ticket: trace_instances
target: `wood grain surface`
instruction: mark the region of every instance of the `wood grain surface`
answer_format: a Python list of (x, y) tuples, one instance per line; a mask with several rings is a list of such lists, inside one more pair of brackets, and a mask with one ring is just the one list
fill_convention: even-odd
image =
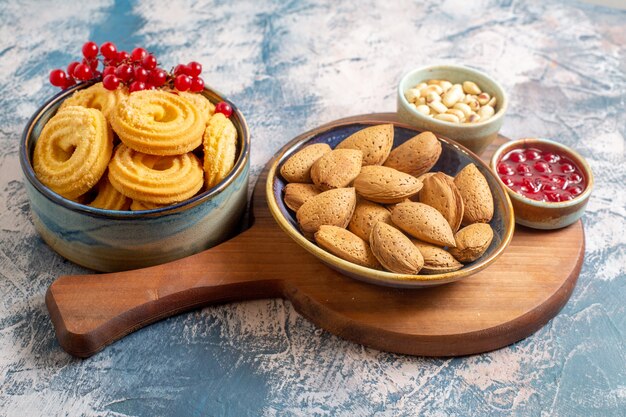
[[(575, 285), (584, 258), (584, 234), (581, 221), (558, 231), (538, 231), (518, 226), (510, 246), (492, 266), (460, 282), (427, 289), (405, 290), (370, 285), (343, 276), (325, 266), (290, 239), (277, 225), (267, 209), (264, 192), (266, 172), (257, 181), (252, 204), (255, 223), (251, 228), (229, 241), (196, 255), (170, 263), (140, 270), (98, 275), (62, 276), (51, 285), (45, 298), (60, 344), (70, 355), (88, 357), (129, 333), (158, 320), (204, 305), (250, 299), (281, 297), (289, 299), (300, 313), (317, 325), (343, 338), (382, 350), (413, 355), (442, 356), (458, 356), (494, 350), (527, 337), (556, 315), (567, 301)], [(500, 138), (484, 154), (488, 157), (504, 138)], [(391, 122), (395, 114), (384, 114)]]

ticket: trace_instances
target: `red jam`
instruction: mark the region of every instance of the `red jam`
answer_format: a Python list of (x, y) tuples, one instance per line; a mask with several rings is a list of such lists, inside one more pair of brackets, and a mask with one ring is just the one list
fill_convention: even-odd
[(568, 157), (552, 150), (536, 148), (514, 149), (505, 154), (497, 165), (497, 172), (504, 184), (514, 191), (530, 199), (547, 202), (561, 202), (571, 200), (582, 193), (586, 187), (586, 181), (580, 168)]

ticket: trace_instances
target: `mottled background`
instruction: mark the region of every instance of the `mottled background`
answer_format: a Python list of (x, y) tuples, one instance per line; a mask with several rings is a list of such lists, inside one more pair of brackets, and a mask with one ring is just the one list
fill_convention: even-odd
[[(412, 415), (624, 416), (626, 407), (625, 309), (626, 257), (626, 170), (624, 162), (626, 79), (626, 12), (574, 2), (469, 1), (449, 0), (420, 3), (408, 1), (313, 2), (307, 1), (139, 1), (130, 5), (122, 1), (93, 0), (71, 3), (64, 1), (0, 1), (0, 368), (0, 416), (61, 415), (110, 416), (152, 416)], [(17, 156), (19, 135), (31, 114), (56, 90), (47, 83), (49, 69), (64, 66), (79, 55), (83, 41), (113, 41), (128, 50), (140, 45), (156, 53), (160, 60), (170, 65), (195, 59), (203, 64), (206, 82), (231, 97), (247, 116), (253, 135), (252, 161), (254, 178), (275, 151), (298, 133), (334, 119), (360, 113), (395, 110), (395, 85), (403, 73), (415, 67), (438, 62), (461, 62), (484, 70), (504, 84), (512, 103), (502, 132), (509, 137), (540, 136), (554, 138), (582, 152), (596, 173), (596, 186), (584, 219), (587, 241), (585, 264), (572, 298), (559, 315), (536, 334), (512, 346), (489, 354), (453, 359), (431, 359), (388, 354), (347, 342), (319, 329), (298, 315), (288, 301), (267, 300), (212, 307), (166, 320), (129, 336), (89, 360), (72, 359), (58, 347), (44, 304), (44, 291), (57, 275), (85, 272), (54, 254), (37, 236), (32, 225)]]

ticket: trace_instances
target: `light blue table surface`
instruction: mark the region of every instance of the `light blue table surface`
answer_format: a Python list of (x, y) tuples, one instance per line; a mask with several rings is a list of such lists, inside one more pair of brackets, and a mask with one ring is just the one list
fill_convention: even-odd
[[(78, 1), (0, 1), (0, 355), (0, 416), (274, 416), (295, 415), (414, 416), (626, 416), (626, 359), (624, 337), (626, 330), (626, 172), (624, 156), (626, 129), (626, 12), (574, 2), (471, 1), (450, 0), (422, 3), (407, 1), (320, 2), (298, 1), (118, 1), (96, 0)], [(133, 334), (86, 361), (69, 357), (58, 345), (43, 301), (46, 288), (58, 275), (86, 272), (53, 253), (35, 234), (18, 162), (18, 139), (28, 118), (56, 89), (47, 84), (48, 72), (78, 57), (82, 43), (90, 39), (99, 43), (109, 40), (127, 49), (144, 45), (169, 66), (196, 59), (203, 64), (206, 83), (225, 93), (241, 107), (251, 127), (253, 180), (273, 153), (297, 134), (331, 120), (356, 114), (395, 110), (395, 87), (402, 74), (417, 66), (441, 62), (464, 63), (484, 70), (502, 83), (512, 102), (501, 133), (512, 138), (547, 136), (573, 147), (585, 156), (596, 174), (596, 185), (584, 219), (587, 244), (584, 266), (572, 297), (560, 314), (536, 334), (510, 347), (482, 355), (449, 359), (420, 358), (385, 353), (347, 342), (315, 327), (295, 312), (290, 302), (274, 299), (217, 306), (168, 319)]]

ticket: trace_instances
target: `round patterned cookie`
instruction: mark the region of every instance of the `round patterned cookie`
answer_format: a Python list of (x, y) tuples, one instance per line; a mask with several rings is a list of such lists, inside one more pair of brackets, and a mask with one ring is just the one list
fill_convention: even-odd
[(201, 114), (205, 119), (205, 124), (208, 124), (210, 118), (215, 112), (215, 105), (208, 100), (205, 96), (199, 93), (178, 92), (179, 95), (193, 103), (199, 110)]
[(203, 186), (203, 172), (200, 160), (192, 153), (170, 156), (149, 155), (135, 151), (124, 144), (119, 144), (109, 165), (109, 172), (108, 177), (111, 183), (119, 192), (132, 199), (142, 202), (164, 205), (176, 203), (187, 199), (195, 195)]
[(75, 92), (61, 104), (60, 109), (63, 109), (70, 106), (80, 106), (100, 110), (107, 118), (113, 109), (114, 110), (118, 104), (128, 96), (127, 90), (123, 88), (119, 88), (114, 91), (111, 91), (104, 88), (102, 82), (99, 82), (85, 89), (79, 90)]
[(111, 114), (110, 119), (111, 126), (125, 145), (136, 151), (152, 155), (181, 155), (191, 151), (200, 145), (205, 127), (204, 118), (199, 109), (189, 100), (172, 93), (160, 90), (135, 91), (125, 100), (121, 101)]
[(237, 147), (237, 132), (235, 127), (231, 121), (221, 113), (215, 113), (210, 119), (204, 135), (204, 166), (206, 187), (210, 188), (214, 186), (224, 179), (232, 169), (235, 163)]
[(36, 143), (33, 156), (33, 168), (38, 179), (45, 185), (57, 193), (69, 199), (74, 200), (94, 187), (103, 175), (111, 157), (113, 146), (113, 135), (101, 110), (77, 106), (67, 106), (62, 109), (46, 123)]
[(107, 175), (103, 175), (97, 186), (97, 194), (94, 200), (88, 205), (92, 207), (110, 210), (129, 210), (132, 201), (115, 189), (110, 182)]

